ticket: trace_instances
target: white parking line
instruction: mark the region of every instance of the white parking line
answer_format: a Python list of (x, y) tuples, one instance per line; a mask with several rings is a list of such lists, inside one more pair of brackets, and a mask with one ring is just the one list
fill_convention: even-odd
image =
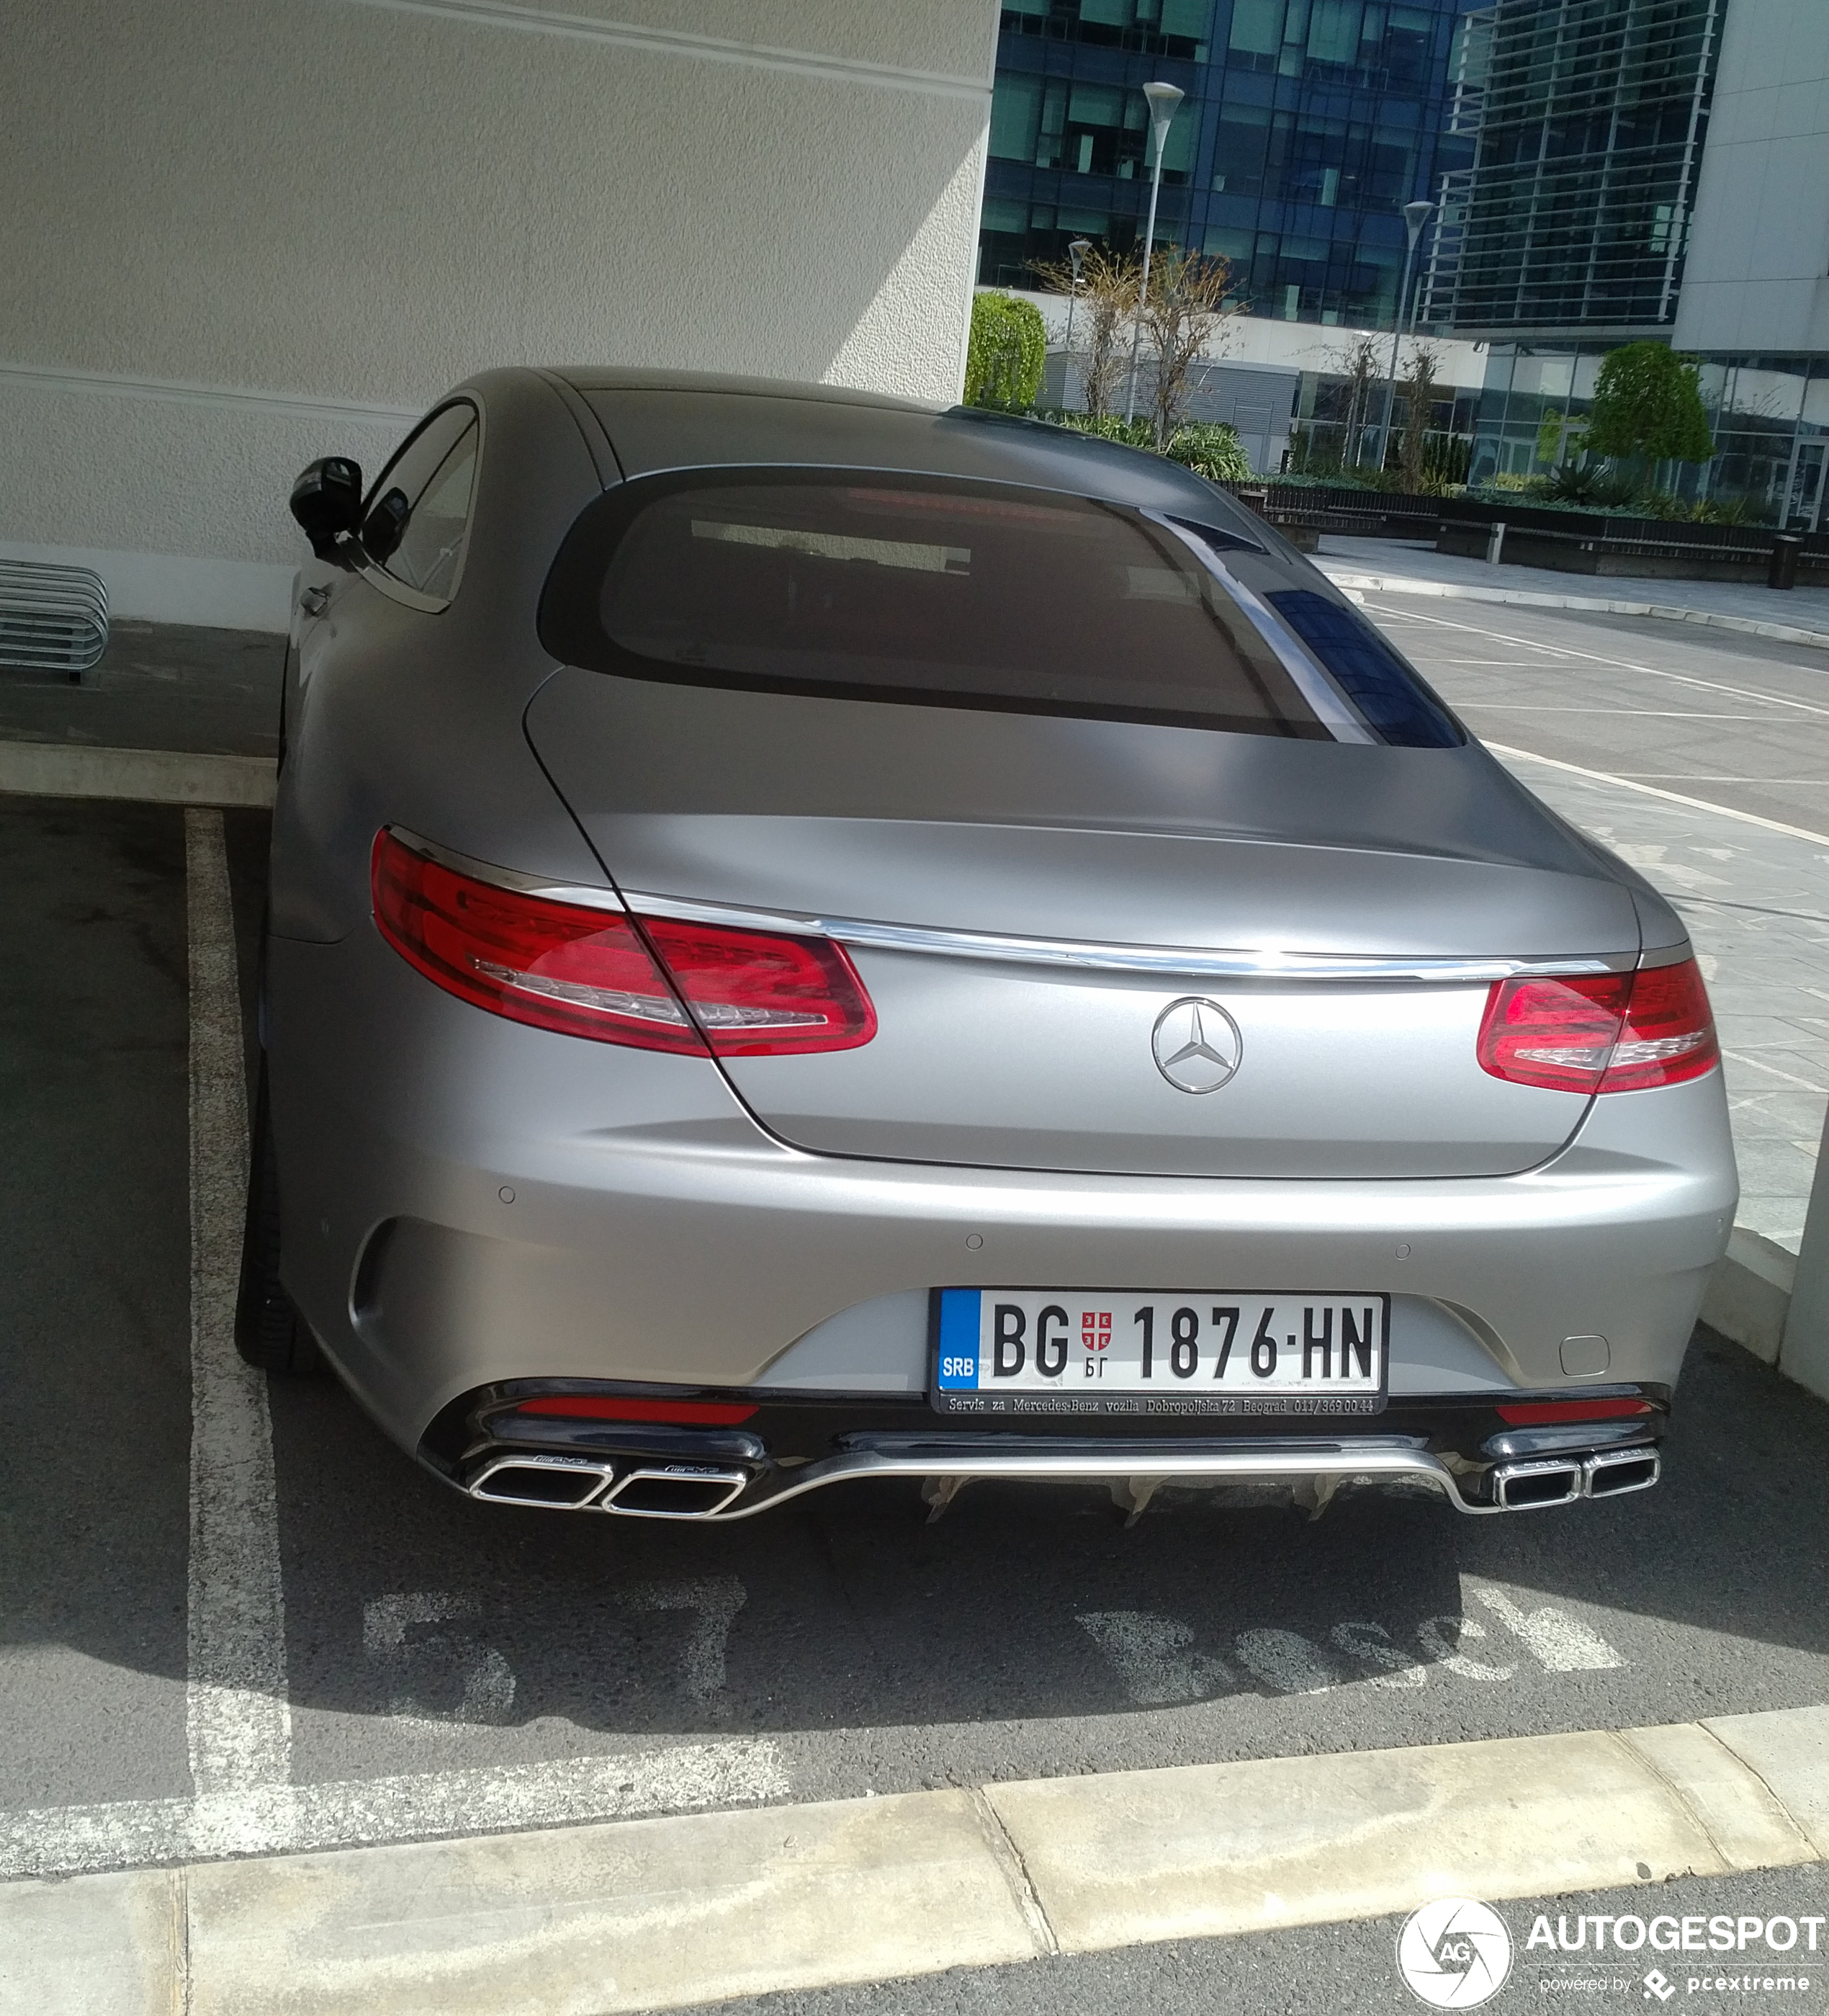
[[(652, 1812), (778, 1800), (791, 1789), (776, 1744), (762, 1740), (677, 1745), (621, 1756), (294, 1786), (274, 1456), (266, 1378), (240, 1360), (232, 1337), (249, 1150), (246, 1082), (234, 926), (221, 812), (185, 810), (189, 980), (192, 1422), (186, 1723), (193, 1798), (67, 1807), (0, 1816), (0, 1876), (44, 1874), (552, 1825)], [(629, 1593), (633, 1607), (697, 1611), (685, 1675), (688, 1694), (702, 1704), (724, 1684), (724, 1644), (744, 1593), (733, 1577), (641, 1586)], [(455, 1598), (383, 1598), (365, 1623), (371, 1651), (389, 1651), (411, 1622), (457, 1614)], [(498, 1658), (478, 1679), (475, 1709), (506, 1714), (514, 1680)]]
[(1491, 753), (1505, 760), (1534, 762), (1595, 782), (1633, 791), (1829, 848), (1829, 836), (1623, 776), (1503, 745), (1482, 737), (1482, 743)]
[[(581, 1756), (519, 1766), (486, 1767), (299, 1785), (253, 1787), (243, 1796), (235, 1854), (281, 1853), (549, 1827), (645, 1815), (772, 1803), (788, 1798), (792, 1789), (775, 1743), (764, 1739), (729, 1739), (606, 1756)], [(199, 1802), (181, 1798), (57, 1807), (0, 1813), (0, 1881), (76, 1874), (222, 1856), (221, 1840), (199, 1834)]]
[[(1829, 707), (1759, 689), (1751, 689), (1683, 673), (1564, 646), (1533, 645), (1530, 647), (1552, 657), (1595, 664), (1680, 683), (1689, 686), (1813, 715), (1829, 717)], [(1474, 625), (1452, 622), (1446, 619), (1418, 615), (1414, 620), (1435, 628), (1460, 631), (1500, 642), (1526, 644), (1529, 640), (1511, 638)], [(1557, 668), (1520, 668), (1517, 670), (1551, 671)], [(1396, 614), (1380, 609), (1376, 614)]]
[(265, 1379), (239, 1359), (232, 1334), (247, 1164), (248, 1128), (234, 931), (221, 812), (194, 808), (185, 811), (189, 959), (192, 1393), (186, 1719), (189, 1762), (196, 1800), (197, 1852), (240, 1851), (251, 1792), (289, 1782), (290, 1736), (273, 1454)]

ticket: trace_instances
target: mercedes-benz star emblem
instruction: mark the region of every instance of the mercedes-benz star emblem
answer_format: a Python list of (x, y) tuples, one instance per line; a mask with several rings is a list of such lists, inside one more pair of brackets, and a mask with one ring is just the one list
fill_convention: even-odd
[(1234, 1076), (1241, 1061), (1242, 1040), (1238, 1026), (1227, 1010), (1211, 999), (1189, 996), (1172, 1003), (1159, 1016), (1153, 1031), (1152, 1050), (1158, 1068), (1170, 1084), (1189, 1094), (1203, 1094), (1220, 1089)]

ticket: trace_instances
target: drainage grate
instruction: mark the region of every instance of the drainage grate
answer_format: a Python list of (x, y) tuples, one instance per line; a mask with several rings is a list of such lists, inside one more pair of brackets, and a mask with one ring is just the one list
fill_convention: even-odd
[(0, 560), (0, 667), (61, 671), (76, 682), (102, 657), (109, 640), (107, 589), (99, 575), (83, 567)]

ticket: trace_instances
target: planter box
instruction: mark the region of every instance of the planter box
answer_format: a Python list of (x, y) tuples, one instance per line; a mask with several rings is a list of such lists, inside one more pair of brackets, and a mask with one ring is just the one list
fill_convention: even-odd
[[(1533, 525), (1515, 526), (1509, 520), (1502, 555), (1504, 563), (1596, 577), (1705, 580), (1764, 585), (1771, 550), (1770, 542), (1749, 547), (1744, 532), (1734, 545), (1691, 539), (1690, 531), (1741, 531), (1741, 528), (1666, 527), (1665, 538), (1645, 538), (1638, 528), (1657, 521), (1615, 520), (1621, 531), (1607, 535), (1591, 530), (1550, 532)], [(1443, 520), (1436, 544), (1436, 552), (1482, 560), (1486, 554), (1490, 525)], [(1829, 569), (1829, 556), (1806, 552), (1801, 557), (1800, 576), (1808, 574), (1820, 581)]]

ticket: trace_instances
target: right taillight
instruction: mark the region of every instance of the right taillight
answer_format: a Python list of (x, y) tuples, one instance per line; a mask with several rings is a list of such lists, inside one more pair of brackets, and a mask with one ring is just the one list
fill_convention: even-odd
[(1497, 982), (1491, 989), (1478, 1039), (1478, 1061), (1487, 1073), (1512, 1082), (1588, 1094), (1648, 1089), (1681, 1082), (1702, 1075), (1718, 1063), (1719, 1049), (1707, 996), (1697, 963), (1692, 959), (1626, 974), (1561, 979), (1521, 977)]
[(383, 936), (426, 977), (473, 1005), (542, 1029), (634, 1047), (685, 1053), (756, 1056), (807, 1053), (851, 1048), (869, 1042), (877, 1029), (873, 1006), (843, 948), (829, 940), (631, 916), (579, 906), (483, 881), (433, 858), (384, 830), (376, 836), (371, 869), (374, 916)]

